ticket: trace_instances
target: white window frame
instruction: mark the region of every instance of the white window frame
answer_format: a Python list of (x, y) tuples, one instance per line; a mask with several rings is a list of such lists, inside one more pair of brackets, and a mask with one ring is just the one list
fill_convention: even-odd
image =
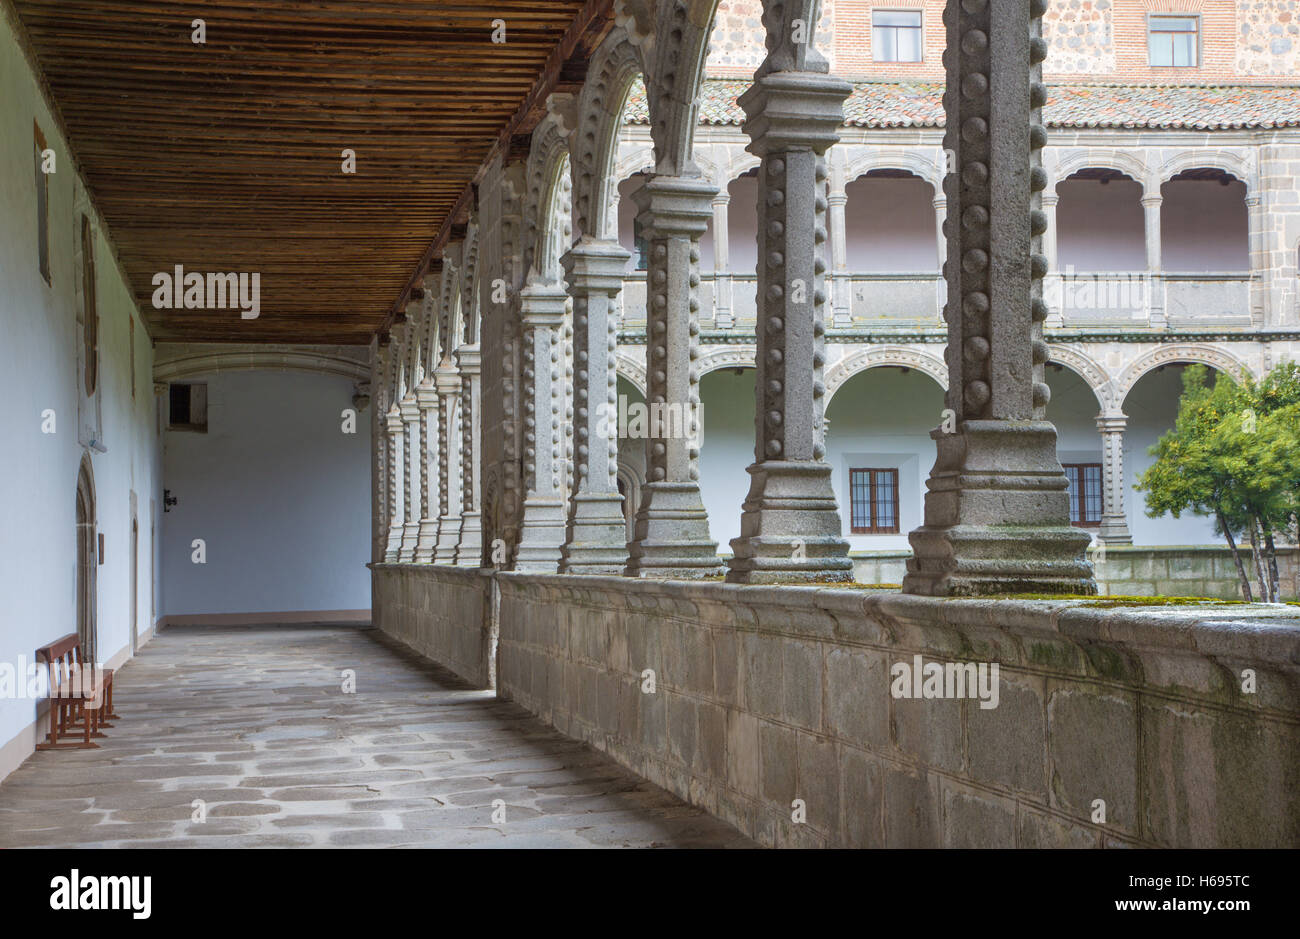
[[(871, 46), (873, 63), (888, 65), (911, 65), (925, 63), (925, 38), (926, 26), (924, 9), (907, 7), (885, 7), (871, 8)], [(887, 29), (908, 29), (912, 27), (890, 26), (877, 27), (875, 23), (876, 13), (901, 13), (916, 14), (919, 19), (919, 58), (914, 60), (890, 59), (878, 59), (878, 49), (876, 41), (876, 28)], [(897, 44), (895, 35), (895, 52)]]
[[(1154, 68), (1165, 68), (1192, 69), (1202, 67), (1203, 57), (1203, 22), (1201, 14), (1197, 12), (1180, 13), (1176, 12), (1148, 12), (1146, 18), (1146, 41), (1148, 66)], [(1187, 65), (1170, 64), (1166, 65), (1157, 65), (1152, 62), (1152, 47), (1153, 27), (1155, 20), (1174, 19), (1191, 20), (1195, 23), (1194, 61)]]

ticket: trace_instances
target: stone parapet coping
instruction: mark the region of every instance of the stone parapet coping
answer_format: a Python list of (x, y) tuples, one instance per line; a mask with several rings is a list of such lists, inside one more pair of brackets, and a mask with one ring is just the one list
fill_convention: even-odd
[[(728, 620), (750, 618), (749, 628), (822, 639), (856, 639), (874, 644), (899, 644), (900, 631), (925, 630), (925, 648), (950, 647), (953, 653), (979, 653), (971, 644), (980, 632), (997, 647), (996, 635), (1038, 640), (1056, 637), (1085, 643), (1110, 642), (1146, 650), (1176, 650), (1243, 661), (1300, 674), (1300, 606), (1206, 602), (1177, 607), (1139, 604), (1119, 606), (1107, 599), (939, 598), (818, 586), (786, 585), (773, 586), (584, 575), (501, 572), (441, 565), (375, 564), (372, 568), (411, 571), (435, 569), (439, 576), (465, 579), (500, 577), (517, 590), (527, 590), (530, 585), (566, 592), (578, 604), (591, 592), (615, 591), (657, 606), (674, 603), (677, 615), (698, 618), (697, 604), (729, 608)], [(934, 633), (955, 633), (946, 639)]]

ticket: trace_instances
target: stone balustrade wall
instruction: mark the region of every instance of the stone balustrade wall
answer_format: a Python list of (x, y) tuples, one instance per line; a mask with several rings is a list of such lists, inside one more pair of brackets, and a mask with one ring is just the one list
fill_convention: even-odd
[[(1300, 846), (1300, 612), (1293, 607), (1227, 606), (1154, 610), (1076, 601), (944, 600), (860, 591), (461, 571), (442, 567), (376, 566), (376, 603), (381, 628), (419, 650), (453, 649), (454, 661), (432, 656), (463, 675), (488, 669), (465, 658), (486, 649), (484, 619), (495, 581), (499, 594), (499, 694), (767, 845), (885, 847), (994, 846), (1053, 847), (1166, 846), (1225, 847)], [(895, 698), (891, 668), (917, 656), (927, 663), (998, 663), (997, 706), (985, 709), (977, 698)], [(1255, 692), (1243, 692), (1243, 671), (1253, 671)]]

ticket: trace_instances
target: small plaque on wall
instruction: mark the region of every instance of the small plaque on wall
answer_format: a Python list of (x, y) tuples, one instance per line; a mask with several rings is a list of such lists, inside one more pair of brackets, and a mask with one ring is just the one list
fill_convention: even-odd
[(98, 565), (103, 565), (105, 557), (105, 541), (103, 533), (98, 533)]

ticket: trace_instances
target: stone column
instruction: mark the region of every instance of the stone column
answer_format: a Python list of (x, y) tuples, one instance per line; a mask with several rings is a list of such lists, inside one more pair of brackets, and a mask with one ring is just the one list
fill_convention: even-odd
[(701, 178), (653, 176), (635, 194), (642, 233), (649, 246), (647, 281), (647, 402), (650, 412), (647, 442), (647, 481), (642, 490), (627, 570), (629, 576), (697, 578), (722, 572), (716, 543), (710, 539), (707, 514), (699, 490), (699, 372), (696, 363), (699, 352), (699, 240), (711, 216), (715, 187)]
[(434, 372), (434, 383), (438, 400), (439, 464), (439, 511), (438, 536), (434, 562), (438, 564), (455, 564), (461, 532), (460, 469), (459, 448), (461, 436), (458, 423), (461, 382), (455, 368), (447, 359)]
[(714, 294), (714, 328), (719, 329), (731, 329), (734, 325), (733, 293), (729, 257), (729, 193), (721, 189), (713, 200)]
[(833, 301), (833, 325), (838, 328), (846, 328), (852, 326), (852, 279), (847, 264), (846, 206), (848, 193), (842, 188), (836, 187), (829, 191), (827, 197), (830, 221), (830, 242), (832, 255)]
[(563, 438), (562, 422), (564, 370), (562, 343), (567, 294), (562, 285), (532, 282), (521, 291), (523, 408), (525, 494), (515, 570), (557, 572), (566, 535), (566, 517), (561, 477)]
[(461, 376), (461, 402), (460, 406), (462, 514), (461, 534), (454, 563), (459, 566), (478, 567), (482, 559), (481, 471), (480, 458), (481, 414), (481, 356), (478, 343), (459, 347), (456, 353), (458, 370)]
[(622, 573), (628, 560), (626, 522), (617, 485), (618, 416), (616, 359), (617, 323), (614, 311), (629, 253), (616, 243), (583, 239), (563, 257), (574, 313), (575, 371), (575, 469), (561, 570), (571, 573)]
[(419, 512), (420, 518), (414, 560), (419, 563), (433, 563), (437, 544), (439, 520), (437, 509), (440, 492), (430, 493), (430, 485), (441, 478), (439, 451), (440, 445), (438, 398), (432, 379), (426, 375), (416, 389), (415, 395), (420, 417), (419, 424), (422, 439)]
[(842, 104), (852, 86), (820, 70), (785, 70), (760, 75), (739, 101), (746, 114), (744, 129), (752, 140), (747, 149), (761, 157), (759, 223), (755, 462), (748, 468), (752, 485), (743, 506), (740, 536), (730, 542), (734, 553), (727, 577), (730, 582), (759, 583), (787, 580), (852, 580), (852, 566), (831, 481), (831, 467), (825, 462), (824, 411), (825, 315), (824, 245), (827, 239), (827, 169), (823, 154), (837, 139), (843, 120)]
[(1266, 232), (1268, 213), (1258, 193), (1249, 193), (1245, 200), (1248, 212), (1248, 249), (1251, 278), (1249, 289), (1249, 300), (1252, 325), (1258, 329), (1267, 325), (1276, 326), (1281, 324), (1281, 311), (1275, 316), (1270, 314), (1270, 303), (1275, 273), (1268, 249)]
[(404, 497), (405, 489), (404, 425), (399, 405), (394, 401), (386, 416), (385, 424), (388, 435), (388, 453), (387, 486), (389, 528), (387, 545), (384, 557), (385, 563), (396, 563), (399, 559), (405, 519)]
[(422, 466), (422, 449), (420, 443), (420, 414), (413, 391), (407, 394), (400, 404), (400, 413), (403, 425), (404, 441), (403, 445), (405, 480), (405, 491), (404, 496), (405, 518), (398, 561), (413, 561), (419, 532), (420, 516), (420, 482)]
[(1164, 294), (1162, 275), (1161, 219), (1162, 197), (1158, 194), (1145, 196), (1140, 200), (1144, 210), (1147, 284), (1145, 313), (1148, 323), (1154, 327), (1166, 326)]
[(1097, 419), (1097, 425), (1102, 441), (1102, 461), (1103, 513), (1098, 538), (1106, 544), (1132, 544), (1132, 537), (1128, 526), (1125, 506), (1124, 447), (1124, 435), (1128, 418), (1121, 412), (1103, 412)]
[[(943, 272), (947, 259), (947, 237), (945, 233), (945, 224), (947, 212), (947, 198), (940, 193), (932, 202), (935, 212), (936, 224), (938, 271)], [(941, 277), (936, 286), (936, 312), (941, 314), (946, 300), (946, 283)]]
[(391, 518), (388, 514), (388, 439), (385, 410), (382, 406), (387, 400), (386, 377), (388, 340), (376, 337), (371, 346), (371, 385), (375, 390), (370, 419), (371, 439), (373, 448), (371, 473), (372, 479), (371, 519), (372, 535), (371, 563), (383, 563), (388, 537), (391, 525)]
[(1063, 283), (1059, 265), (1057, 245), (1057, 207), (1059, 203), (1059, 195), (1053, 190), (1040, 193), (1040, 204), (1046, 226), (1041, 241), (1043, 254), (1046, 259), (1047, 271), (1043, 283), (1043, 298), (1047, 308), (1047, 318), (1044, 324), (1048, 327), (1059, 327), (1063, 325)]
[(1056, 431), (1044, 415), (1050, 392), (1042, 374), (1049, 352), (1041, 331), (1046, 312), (1040, 282), (1048, 267), (1039, 245), (1047, 224), (1038, 195), (1048, 184), (1040, 153), (1048, 138), (1040, 116), (1047, 92), (1041, 81), (1041, 63), (1048, 51), (1040, 29), (1046, 0), (1023, 3), (950, 0), (944, 13), (947, 26), (945, 147), (955, 155), (955, 171), (944, 181), (949, 204), (948, 325), (947, 361), (951, 380), (945, 403), (956, 415), (955, 433), (933, 432), (939, 454), (928, 481), (924, 525), (909, 535), (914, 552), (902, 587), (907, 593), (952, 596), (1014, 592), (1094, 594), (1097, 588), (1085, 552), (1091, 537), (1069, 523), (1067, 480), (1056, 453)]

